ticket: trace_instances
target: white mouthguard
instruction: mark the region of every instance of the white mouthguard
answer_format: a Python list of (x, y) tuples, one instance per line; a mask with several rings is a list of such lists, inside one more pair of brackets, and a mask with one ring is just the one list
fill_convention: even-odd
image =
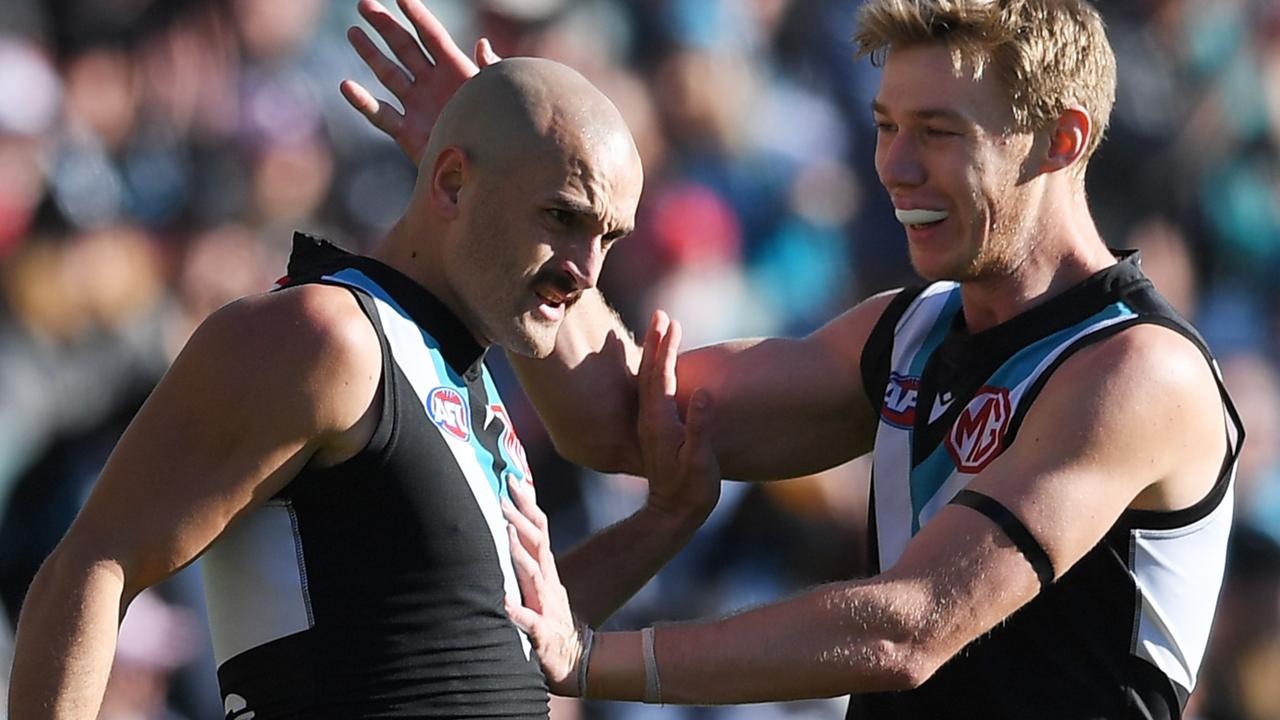
[(938, 210), (916, 209), (905, 210), (901, 209), (895, 209), (895, 214), (900, 223), (904, 225), (918, 225), (927, 224), (943, 220), (949, 217), (949, 212)]

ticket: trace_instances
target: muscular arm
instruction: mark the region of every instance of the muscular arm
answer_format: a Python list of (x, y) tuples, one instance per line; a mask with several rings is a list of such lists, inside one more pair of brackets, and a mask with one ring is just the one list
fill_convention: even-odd
[[(893, 295), (889, 292), (866, 300), (805, 338), (737, 340), (681, 352), (676, 369), (682, 415), (691, 392), (704, 387), (716, 401), (716, 416), (709, 429), (712, 444), (726, 478), (757, 480), (793, 477), (829, 468), (870, 450), (876, 420), (863, 388), (860, 368), (863, 345)], [(547, 359), (511, 358), (522, 384), (548, 428), (558, 450), (569, 460), (603, 470), (642, 473), (636, 427), (635, 369), (640, 355), (627, 331), (595, 292), (573, 308), (560, 331), (555, 352)]]
[[(830, 696), (854, 692), (905, 689), (922, 684), (943, 662), (1036, 596), (1039, 580), (1023, 555), (987, 517), (967, 507), (947, 505), (920, 530), (893, 568), (869, 580), (825, 585), (790, 600), (710, 622), (660, 627), (655, 644), (664, 702), (728, 703)], [(1096, 545), (1127, 507), (1166, 511), (1189, 507), (1210, 492), (1225, 450), (1224, 414), (1217, 388), (1202, 357), (1186, 340), (1159, 326), (1138, 326), (1076, 354), (1056, 372), (1025, 419), (1017, 442), (971, 482), (970, 488), (997, 499), (1027, 526), (1061, 576)], [(645, 676), (639, 633), (597, 634), (588, 677), (589, 695), (619, 699), (640, 699)]]
[[(656, 315), (646, 335), (646, 350), (642, 354), (616, 319), (598, 299), (561, 331), (554, 357), (538, 362), (511, 356), (523, 383), (564, 455), (584, 464), (626, 468), (651, 480), (647, 503), (633, 515), (590, 538), (559, 559), (560, 575), (577, 616), (593, 626), (603, 622), (683, 547), (712, 510), (719, 495), (718, 481), (712, 488), (696, 473), (672, 464), (678, 448), (696, 448), (704, 435), (711, 440), (703, 465), (724, 464), (743, 478), (786, 477), (828, 467), (869, 450), (874, 418), (861, 388), (860, 351), (890, 295), (871, 299), (805, 339), (739, 341), (674, 355), (678, 344), (678, 323), (668, 333), (665, 315)], [(689, 410), (693, 393), (714, 398), (715, 413)], [(680, 415), (686, 416), (685, 438), (662, 433), (680, 433)]]
[(94, 718), (98, 712), (114, 653), (118, 623), (135, 594), (191, 563), (237, 516), (274, 494), (308, 462), (355, 452), (379, 381), (381, 362), (375, 334), (345, 289), (306, 287), (240, 301), (215, 313), (201, 326), (140, 411), (113, 452), (83, 510), (35, 578), (21, 613), (13, 663), (9, 715), (16, 718)]

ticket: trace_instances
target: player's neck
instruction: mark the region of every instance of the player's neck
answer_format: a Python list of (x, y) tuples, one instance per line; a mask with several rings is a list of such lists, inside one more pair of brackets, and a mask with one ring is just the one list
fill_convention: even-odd
[(383, 240), (369, 253), (371, 257), (396, 270), (422, 287), (443, 304), (467, 327), (482, 347), (489, 344), (475, 329), (447, 278), (443, 256), (442, 229), (431, 227), (407, 215), (394, 225)]
[(1012, 272), (962, 282), (961, 293), (966, 323), (971, 332), (979, 332), (1002, 323), (1047, 301), (1116, 262), (1114, 255), (1107, 249), (1086, 209), (1061, 216), (1045, 218), (1045, 222), (1035, 223), (1032, 230), (1038, 237), (1025, 239), (1029, 249)]

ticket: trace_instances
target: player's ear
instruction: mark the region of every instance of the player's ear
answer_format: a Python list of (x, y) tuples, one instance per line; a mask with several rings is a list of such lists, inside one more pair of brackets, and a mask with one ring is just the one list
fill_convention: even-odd
[(468, 159), (464, 151), (455, 146), (449, 146), (440, 152), (433, 163), (431, 169), (430, 199), (437, 212), (450, 219), (456, 218), (458, 212), (460, 192), (469, 169)]
[(1041, 172), (1052, 172), (1070, 167), (1083, 157), (1088, 147), (1093, 132), (1092, 119), (1086, 110), (1080, 107), (1072, 107), (1065, 109), (1048, 129), (1049, 141), (1041, 166)]

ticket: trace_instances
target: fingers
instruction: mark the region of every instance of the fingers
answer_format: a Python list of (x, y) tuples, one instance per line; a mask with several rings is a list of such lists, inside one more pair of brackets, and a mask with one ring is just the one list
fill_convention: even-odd
[(480, 68), (484, 68), (501, 61), (502, 58), (494, 51), (488, 38), (481, 38), (476, 44), (474, 54), (476, 63)]
[(361, 113), (371, 124), (394, 139), (398, 136), (403, 122), (403, 116), (390, 104), (379, 101), (360, 84), (350, 80), (345, 80), (340, 85), (341, 93), (351, 106)]
[(643, 341), (641, 362), (637, 374), (638, 380), (642, 387), (647, 383), (652, 372), (652, 368), (656, 361), (659, 342), (666, 331), (669, 324), (669, 318), (665, 312), (658, 310), (653, 313)]
[(689, 439), (700, 440), (704, 438), (707, 432), (706, 428), (710, 421), (714, 411), (710, 393), (704, 388), (700, 388), (691, 395), (686, 416), (686, 435)]
[[(664, 361), (661, 355), (664, 340), (667, 336), (671, 323), (669, 316), (663, 311), (659, 310), (654, 312), (644, 339), (642, 357), (637, 377), (640, 396), (643, 401), (651, 397), (654, 392), (661, 392), (661, 385)], [(655, 389), (654, 384), (660, 385)]]
[(411, 89), (412, 80), (399, 65), (387, 58), (363, 30), (357, 27), (350, 27), (346, 33), (349, 43), (382, 84), (399, 99), (403, 100)]
[(501, 502), (502, 512), (521, 543), (524, 550), (535, 558), (542, 558), (541, 546), (545, 536), (534, 524), (531, 520), (523, 514), (513, 505), (504, 498)]
[(397, 0), (398, 5), (413, 25), (422, 44), (430, 55), (435, 65), (444, 62), (463, 68), (471, 66), (469, 70), (465, 72), (466, 76), (474, 75), (478, 70), (456, 44), (442, 23), (418, 0)]
[(520, 605), (509, 598), (504, 598), (503, 605), (508, 616), (516, 626), (527, 634), (537, 652), (538, 661), (547, 677), (551, 691), (560, 694), (573, 694), (577, 689), (576, 684), (570, 684), (575, 680), (577, 665), (583, 654), (581, 640), (572, 622), (560, 622), (544, 614)]
[(516, 530), (526, 549), (537, 561), (544, 576), (550, 581), (559, 583), (558, 571), (550, 544), (547, 517), (537, 505), (531, 485), (523, 482), (508, 483), (508, 489), (516, 505), (505, 504), (504, 514)]
[(711, 445), (709, 427), (714, 415), (713, 403), (710, 393), (702, 387), (695, 391), (690, 399), (686, 415), (685, 426), (685, 441), (681, 450), (682, 454), (697, 453), (696, 459), (705, 462), (715, 460)]
[[(414, 77), (430, 71), (432, 63), (415, 38), (383, 6), (374, 0), (360, 0), (357, 6), (358, 12), (380, 35), (403, 66)], [(377, 74), (378, 70), (357, 46), (357, 51)], [(395, 89), (387, 86), (394, 92), (398, 93)], [(378, 52), (379, 56), (390, 62)], [(349, 33), (349, 39), (355, 44)]]
[(670, 319), (669, 330), (663, 338), (659, 350), (660, 375), (659, 380), (663, 396), (674, 398), (677, 389), (676, 366), (679, 345), (682, 337), (682, 328), (679, 322)]
[(514, 525), (508, 525), (509, 542), (512, 562), (518, 585), (525, 606), (538, 613), (543, 612), (543, 590), (545, 586), (545, 580), (538, 563), (526, 549), (520, 538)]
[(523, 606), (515, 604), (508, 598), (504, 598), (504, 608), (510, 618), (516, 626), (530, 636), (538, 636), (537, 626), (541, 619), (539, 613)]

